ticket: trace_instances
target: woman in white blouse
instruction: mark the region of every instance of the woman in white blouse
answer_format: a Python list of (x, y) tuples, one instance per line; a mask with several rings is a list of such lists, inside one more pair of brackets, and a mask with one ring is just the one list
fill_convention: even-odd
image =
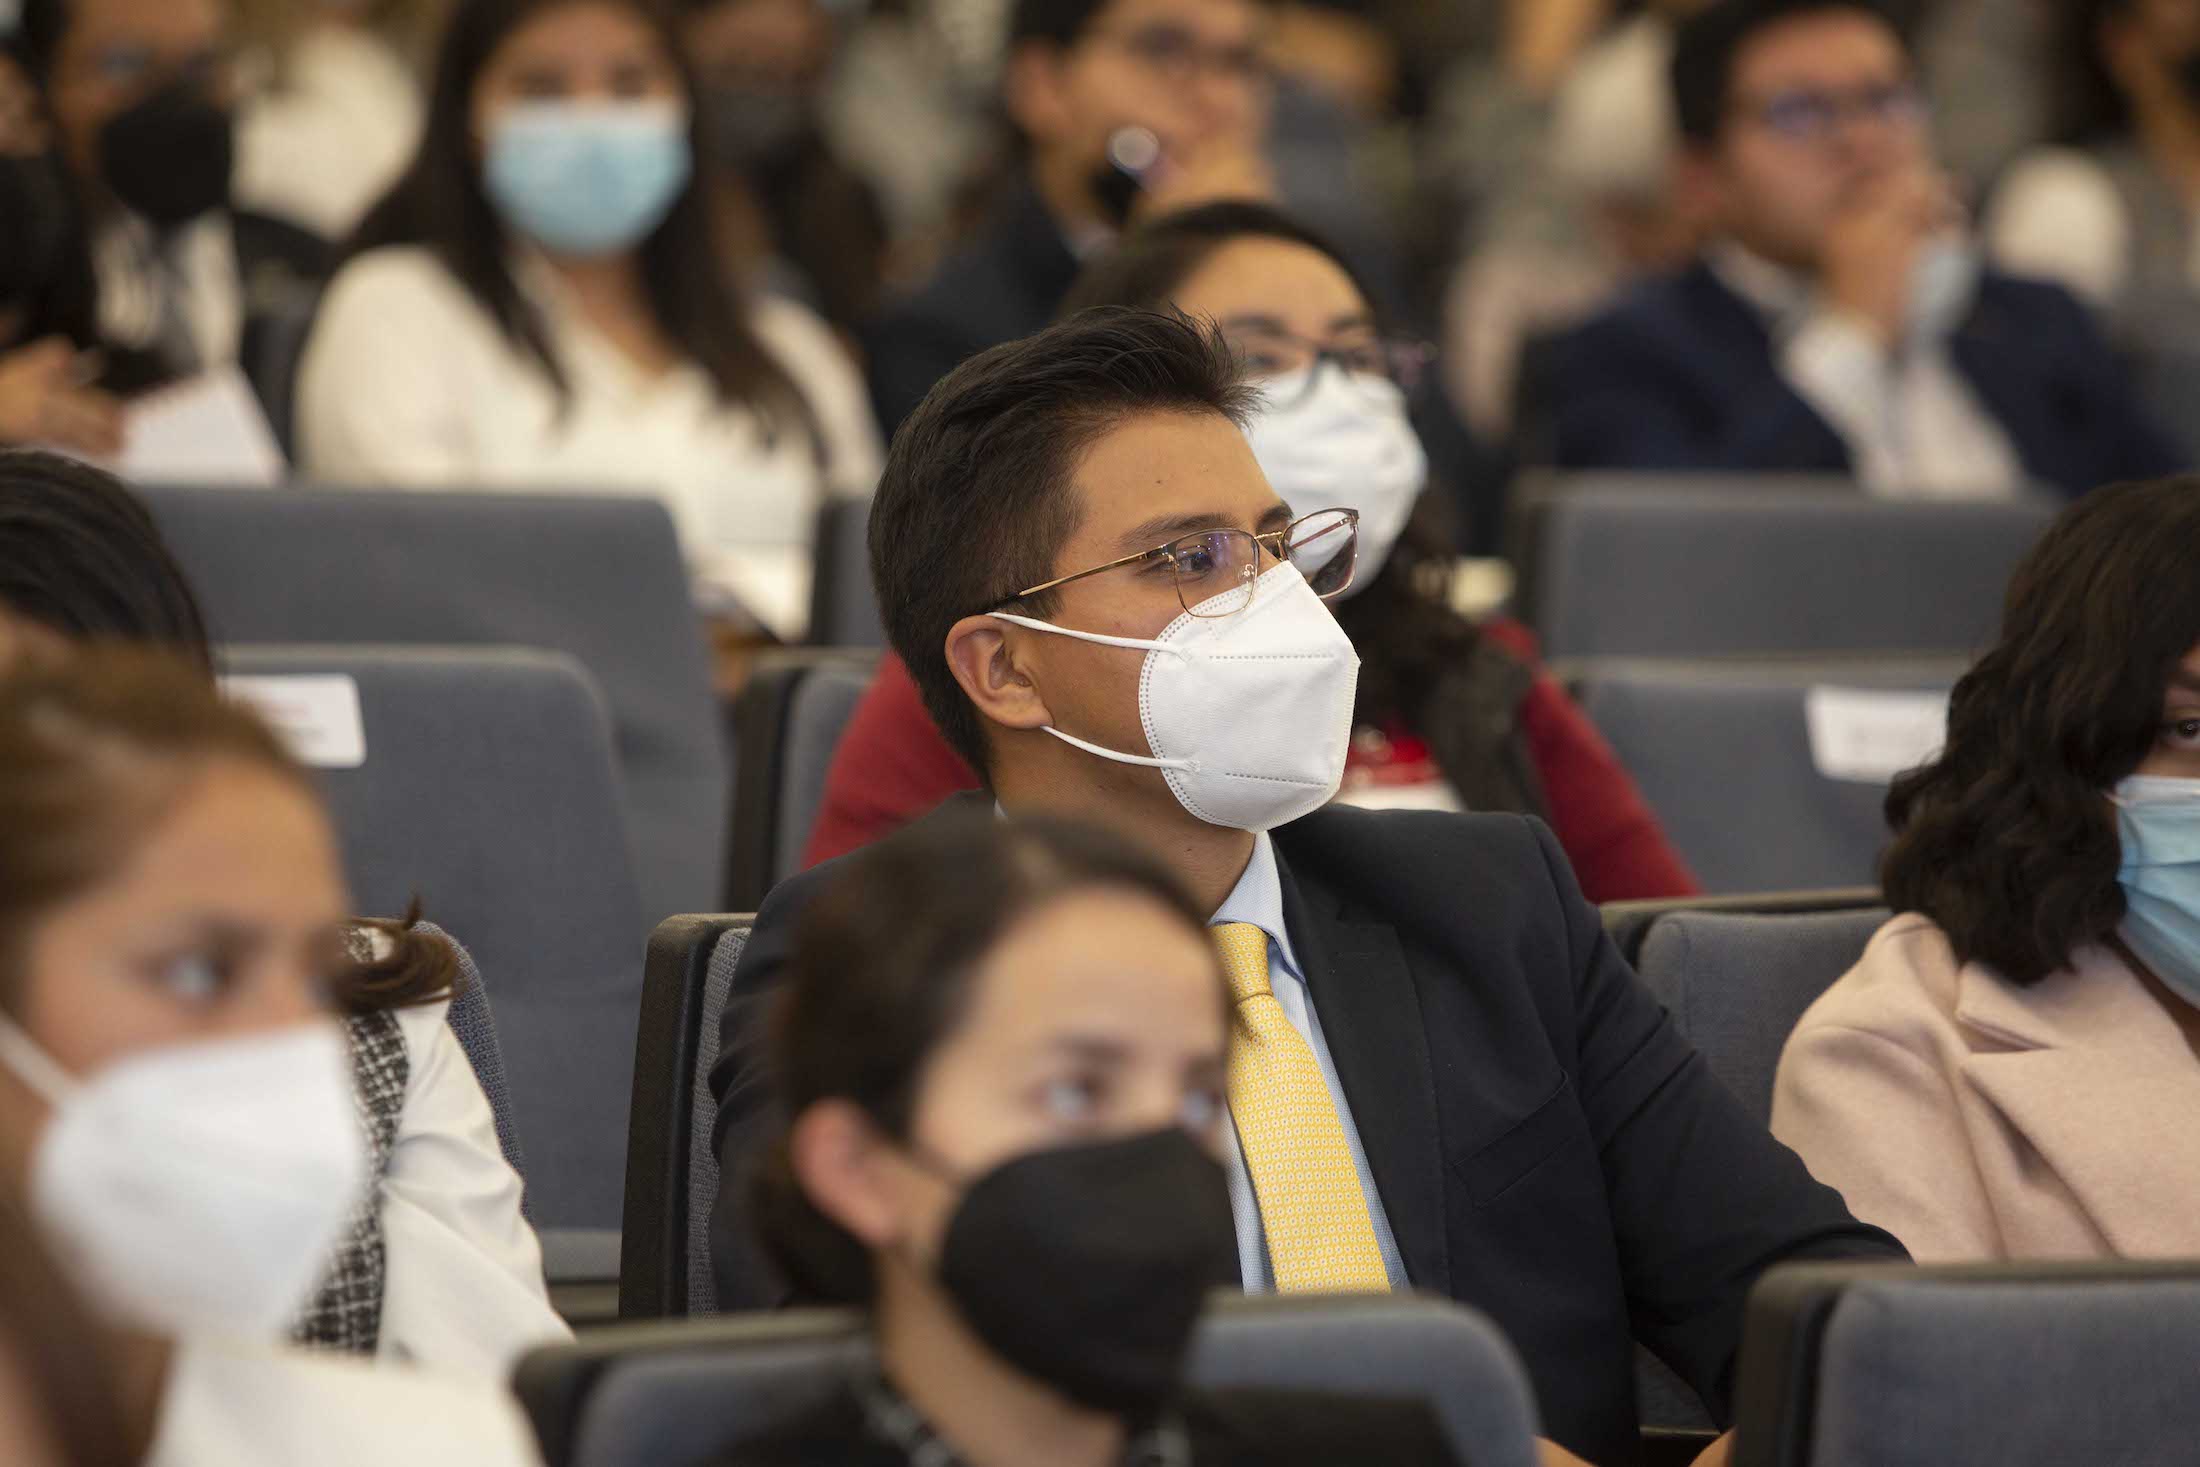
[[(548, 1303), (538, 1241), (521, 1214), (521, 1180), (503, 1156), (486, 1096), (447, 1022), (456, 963), (448, 945), (396, 923), (356, 923), (346, 927), (347, 950), (327, 997), (342, 1014), (347, 1060), (360, 1125), (367, 1137), (370, 1187), (360, 1200), (312, 1293), (276, 1332), (329, 1350), (426, 1366), (439, 1375), (501, 1382), (519, 1353), (570, 1334)], [(45, 454), (0, 453), (0, 679), (16, 657), (64, 652), (72, 642), (127, 642), (166, 649), (211, 685), (204, 616), (147, 511), (116, 480), (94, 469)], [(7, 951), (27, 917), (9, 905), (27, 898), (0, 892), (0, 1013), (11, 993)], [(61, 827), (70, 806), (41, 807), (35, 826)], [(41, 891), (39, 883), (0, 862), (0, 882)]]
[(664, 17), (634, 0), (459, 0), (444, 41), (421, 149), (407, 175), (364, 224), (353, 257), (331, 286), (302, 365), (297, 399), (300, 460), (311, 478), (353, 485), (655, 494), (672, 510), (704, 607), (790, 637), (804, 629), (815, 510), (827, 493), (868, 494), (882, 458), (858, 376), (823, 323), (791, 303), (737, 298), (725, 278), (697, 177), (702, 145), (695, 90)]
[[(257, 718), (220, 698), (200, 670), (170, 653), (110, 644), (25, 653), (0, 674), (0, 1189), (25, 1198), (36, 1228), (125, 1351), (123, 1411), (153, 1467), (301, 1463), (524, 1467), (534, 1454), (468, 1310), (508, 1314), (529, 1290), (532, 1243), (516, 1216), (517, 1181), (474, 1155), (495, 1146), (479, 1088), (457, 1084), (428, 1000), (449, 990), (450, 954), (389, 926), (380, 961), (359, 961), (331, 824), (310, 778)], [(440, 1359), (418, 1371), (286, 1346), (285, 1333), (360, 1352), (368, 1338)], [(379, 1287), (383, 1273), (416, 1273), (415, 1290), (451, 1284), (436, 1319)]]

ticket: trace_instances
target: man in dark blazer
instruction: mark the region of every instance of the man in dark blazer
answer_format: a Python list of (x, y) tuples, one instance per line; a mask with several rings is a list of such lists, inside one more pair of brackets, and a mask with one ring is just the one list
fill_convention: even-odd
[[(896, 438), (873, 510), (872, 566), (888, 631), (944, 734), (984, 776), (999, 806), (1100, 819), (1153, 845), (1219, 920), (1264, 930), (1274, 996), (1304, 1004), (1292, 1022), (1320, 1068), (1358, 1177), (1380, 1281), (1442, 1293), (1487, 1311), (1512, 1336), (1537, 1384), (1546, 1431), (1566, 1448), (1605, 1465), (1633, 1460), (1638, 1449), (1630, 1351), (1637, 1336), (1670, 1361), (1723, 1417), (1731, 1395), (1745, 1294), (1766, 1267), (1791, 1258), (1902, 1257), (1893, 1239), (1862, 1224), (1718, 1084), (1604, 935), (1549, 830), (1527, 818), (1307, 808), (1303, 789), (1276, 803), (1262, 787), (1307, 783), (1310, 748), (1334, 791), (1348, 716), (1354, 665), (1312, 589), (1271, 560), (1291, 517), (1262, 476), (1237, 422), (1250, 400), (1221, 339), (1179, 317), (1099, 310), (968, 361), (935, 390)], [(832, 869), (830, 863), (773, 891), (736, 971), (712, 1087), (720, 1106), (714, 1138), (725, 1176), (711, 1227), (722, 1303), (744, 1307), (782, 1298), (746, 1243), (742, 1177), (771, 1100), (754, 1045), (801, 914)], [(1220, 776), (1250, 829), (1210, 822), (1150, 762), (1196, 702), (1191, 762)], [(1271, 1209), (1295, 1201), (1263, 1184), (1245, 1148), (1231, 1166), (1255, 1170), (1237, 1213), (1243, 1271), (1254, 1287), (1280, 1272)], [(1323, 660), (1311, 701), (1280, 700), (1258, 665)], [(1249, 609), (1218, 620), (1208, 578), (1257, 573)], [(1172, 656), (1140, 644), (1197, 635), (1195, 673), (1147, 676)]]
[(869, 380), (878, 420), (889, 435), (943, 375), (978, 350), (1037, 331), (1052, 319), (1086, 255), (1107, 246), (1133, 206), (1128, 192), (1111, 197), (1103, 185), (1110, 138), (1123, 128), (1145, 128), (1161, 143), (1162, 154), (1134, 207), (1141, 216), (1223, 197), (1269, 197), (1274, 187), (1259, 153), (1269, 102), (1259, 63), (1260, 0), (1016, 0), (1010, 15), (1001, 101), (1018, 137), (1019, 161), (973, 237), (947, 258), (925, 286), (886, 309), (865, 335)]
[(1878, 493), (2006, 494), (2029, 482), (2077, 494), (2110, 480), (2158, 476), (2184, 466), (2171, 442), (2150, 420), (2082, 305), (2058, 287), (1981, 270), (1952, 189), (1931, 159), (1927, 115), (1901, 31), (1868, 0), (1722, 0), (1682, 25), (1671, 74), (1684, 143), (1680, 183), (1712, 224), (1712, 244), (1680, 274), (1648, 282), (1553, 347), (1529, 396), (1546, 421), (1552, 458), (1564, 468), (1654, 471), (1823, 472), (1853, 475)]

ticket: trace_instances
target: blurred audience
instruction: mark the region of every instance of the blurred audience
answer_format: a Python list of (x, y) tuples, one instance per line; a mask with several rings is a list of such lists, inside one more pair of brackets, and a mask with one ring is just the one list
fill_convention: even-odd
[(945, 261), (931, 282), (887, 310), (868, 336), (868, 368), (879, 421), (890, 433), (945, 373), (977, 350), (1032, 333), (1051, 320), (1083, 261), (1106, 249), (1131, 218), (1221, 198), (1270, 198), (1276, 186), (1262, 151), (1270, 93), (1261, 51), (1263, 7), (1259, 0), (1013, 0), (1001, 84), (1001, 100), (1018, 139), (1018, 164), (977, 234)]
[[(343, 1015), (353, 1086), (369, 1140), (368, 1191), (313, 1303), (291, 1328), (299, 1342), (495, 1381), (524, 1349), (569, 1333), (548, 1304), (539, 1243), (521, 1214), (521, 1183), (499, 1147), (487, 1099), (447, 1022), (456, 967), (449, 945), (404, 923), (362, 921), (346, 931), (354, 964), (340, 965), (329, 992)], [(0, 454), (0, 669), (16, 654), (56, 653), (74, 641), (114, 641), (155, 647), (207, 677), (212, 656), (198, 602), (145, 508), (116, 481), (95, 470), (44, 454)], [(38, 834), (65, 839), (68, 806), (39, 806)]]
[[(448, 984), (448, 972), (361, 962), (352, 952), (334, 834), (309, 777), (255, 717), (219, 699), (202, 670), (158, 652), (110, 646), (19, 658), (0, 678), (0, 933), (7, 969), (0, 991), (0, 1182), (26, 1196), (40, 1232), (105, 1321), (136, 1339), (138, 1408), (123, 1419), (150, 1424), (149, 1464), (526, 1464), (535, 1452), (500, 1380), (439, 1366), (378, 1368), (283, 1347), (286, 1330), (332, 1345), (387, 1273), (393, 1288), (415, 1261), (402, 1246), (366, 1245), (356, 1219), (375, 1194), (382, 1108), (359, 1097), (354, 1074), (402, 1090), (402, 1042), (363, 1061), (339, 1017), (381, 1014)], [(341, 1286), (315, 1298), (334, 1256)], [(440, 1296), (435, 1308), (462, 1314), (466, 1300)]]
[(731, 1453), (739, 1467), (938, 1462), (1088, 1464), (1442, 1463), (1454, 1458), (1424, 1404), (1292, 1392), (1189, 1389), (1182, 1380), (1188, 1345), (1208, 1290), (1229, 1283), (1235, 1263), (1230, 1199), (1221, 1164), (1228, 1026), (1224, 984), (1203, 914), (1166, 868), (1121, 839), (1066, 822), (1002, 822), (977, 811), (857, 859), (805, 915), (772, 1031), (770, 1061), (790, 1118), (755, 1177), (755, 1213), (766, 1244), (808, 1298), (869, 1307), (879, 1362), (798, 1421)]
[[(1351, 585), (1332, 608), (1360, 654), (1352, 753), (1340, 799), (1363, 806), (1518, 811), (1550, 820), (1592, 901), (1689, 894), (1695, 884), (1613, 753), (1555, 681), (1535, 663), (1533, 634), (1509, 620), (1477, 627), (1448, 604), (1457, 557), (1416, 508), (1428, 464), (1407, 416), (1407, 394), (1425, 368), (1425, 348), (1387, 336), (1369, 297), (1341, 256), (1319, 237), (1267, 205), (1222, 203), (1177, 213), (1136, 230), (1080, 278), (1065, 307), (1168, 307), (1215, 320), (1268, 399), (1248, 430), (1255, 457), (1271, 486), (1298, 517), (1340, 507), (1359, 512), (1359, 559)], [(979, 781), (933, 726), (906, 668), (889, 654), (836, 749), (805, 861), (813, 864), (875, 840)]]
[(2169, 426), (2195, 451), (2200, 451), (2200, 428), (2190, 421), (2200, 409), (2200, 185), (2200, 4), (2192, 0), (2086, 0), (2067, 6), (2061, 26), (2059, 143), (2019, 159), (1997, 191), (1986, 219), (1986, 237), (1997, 262), (2011, 271), (2054, 279), (2097, 307), (2108, 332)]
[(241, 112), (235, 192), (241, 203), (335, 240), (347, 236), (373, 202), (395, 181), (417, 145), (422, 109), (420, 76), (448, 6), (445, 0), (238, 0), (240, 39), (262, 74)]
[[(235, 206), (232, 187), (239, 88), (232, 23), (223, 0), (21, 0), (20, 55), (46, 106), (90, 247), (97, 305), (88, 313), (103, 353), (102, 379), (117, 391), (136, 391), (241, 362), (258, 365), (283, 317), (301, 310), (327, 267), (326, 245), (305, 231)], [(263, 373), (257, 380), (264, 400), (275, 391)]]
[(644, 0), (459, 0), (445, 38), (420, 151), (403, 180), (369, 217), (323, 305), (300, 372), (298, 417), (302, 467), (322, 481), (407, 487), (659, 494), (674, 514), (704, 608), (736, 628), (796, 639), (806, 623), (815, 512), (826, 494), (868, 494), (882, 453), (857, 375), (827, 326), (794, 302), (735, 292), (714, 242), (709, 187), (694, 173), (709, 123), (668, 16)]
[(1685, 186), (1696, 195), (1714, 237), (1692, 266), (1646, 285), (1563, 341), (1546, 382), (1529, 385), (1530, 411), (1548, 413), (1556, 462), (1572, 469), (1846, 472), (1880, 495), (2003, 497), (2036, 482), (2076, 495), (2106, 480), (2171, 471), (2180, 456), (2140, 409), (2133, 391), (2083, 308), (2062, 289), (1982, 270), (1952, 184), (1931, 157), (1924, 100), (1900, 30), (1869, 0), (1722, 0), (1682, 25), (1672, 68)]
[(888, 263), (889, 231), (884, 209), (871, 185), (842, 161), (824, 129), (823, 102), (840, 37), (836, 21), (822, 0), (681, 0), (683, 34), (690, 62), (699, 79), (717, 162), (718, 215), (744, 279), (802, 300), (851, 337), (877, 306)]
[(1922, 1262), (2068, 1257), (2188, 1257), (2200, 1251), (2200, 1135), (2188, 1121), (2200, 1103), (2200, 575), (2200, 478), (2103, 488), (2067, 512), (2014, 574), (2000, 641), (1955, 688), (1945, 750), (1895, 783), (1886, 809), (1897, 836), (1882, 869), (1893, 918), (1850, 972), (1802, 1018), (1781, 1059), (1772, 1126), (1863, 1217), (1898, 1235)]
[(101, 1327), (49, 1257), (11, 1188), (0, 1186), (0, 1459), (16, 1467), (137, 1467), (150, 1423), (129, 1421), (119, 1359), (120, 1343)]

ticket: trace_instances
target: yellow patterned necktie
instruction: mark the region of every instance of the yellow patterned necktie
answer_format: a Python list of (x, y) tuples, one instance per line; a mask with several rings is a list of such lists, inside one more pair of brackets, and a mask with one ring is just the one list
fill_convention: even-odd
[(1228, 1100), (1258, 1202), (1274, 1275), (1279, 1292), (1387, 1291), (1389, 1282), (1367, 1202), (1333, 1100), (1310, 1045), (1291, 1023), (1272, 990), (1266, 933), (1250, 923), (1224, 923), (1211, 928), (1233, 997), (1233, 1017), (1228, 1064)]

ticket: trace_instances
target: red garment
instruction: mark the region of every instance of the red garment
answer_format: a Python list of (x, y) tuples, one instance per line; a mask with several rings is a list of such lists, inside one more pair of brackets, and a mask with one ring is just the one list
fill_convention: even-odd
[[(1610, 748), (1560, 686), (1540, 669), (1519, 711), (1523, 734), (1543, 784), (1551, 824), (1590, 901), (1691, 895), (1699, 888)], [(806, 867), (869, 844), (934, 809), (951, 794), (980, 787), (974, 773), (934, 728), (905, 666), (889, 652), (846, 729), (829, 768), (824, 800), (804, 854)], [(1536, 646), (1532, 633), (1515, 623), (1500, 621), (1484, 625), (1498, 643), (1534, 665)]]

